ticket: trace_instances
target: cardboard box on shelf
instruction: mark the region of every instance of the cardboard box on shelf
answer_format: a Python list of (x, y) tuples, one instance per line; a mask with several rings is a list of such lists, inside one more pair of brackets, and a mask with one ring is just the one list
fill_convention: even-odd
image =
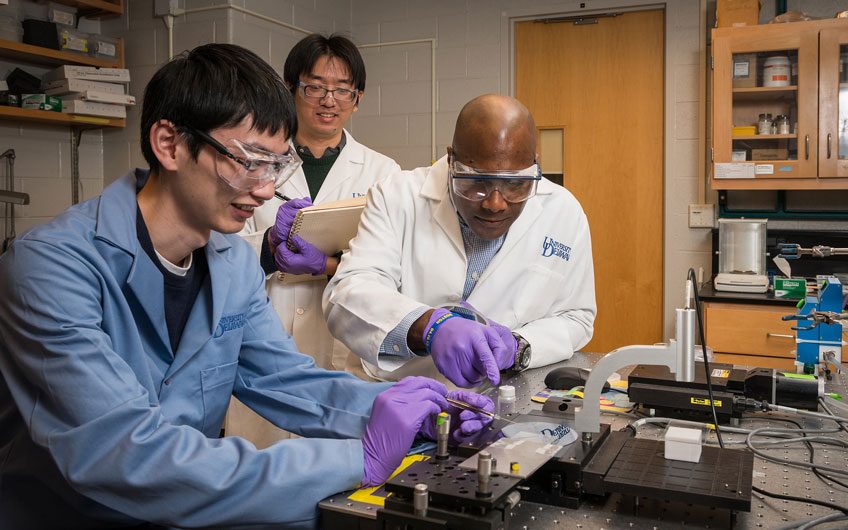
[(788, 160), (788, 148), (755, 148), (751, 150), (751, 158), (753, 161), (766, 160)]
[(748, 88), (757, 86), (757, 53), (745, 53), (743, 54), (734, 54), (732, 60), (733, 74), (733, 88)]
[(93, 102), (89, 101), (68, 100), (62, 102), (62, 112), (73, 114), (100, 116), (116, 118), (126, 118), (126, 110), (124, 106), (115, 104)]
[(81, 79), (95, 81), (118, 83), (130, 83), (130, 73), (128, 69), (122, 68), (100, 68), (91, 66), (69, 65), (63, 65), (46, 73), (42, 78), (42, 82), (46, 84), (59, 80), (66, 79)]
[(125, 86), (122, 84), (83, 80), (81, 79), (63, 79), (43, 84), (42, 87), (47, 95), (61, 95), (86, 91), (91, 90), (113, 94), (125, 94)]
[(717, 0), (716, 5), (716, 27), (725, 27), (757, 25), (759, 20), (759, 13), (760, 5), (759, 0)]

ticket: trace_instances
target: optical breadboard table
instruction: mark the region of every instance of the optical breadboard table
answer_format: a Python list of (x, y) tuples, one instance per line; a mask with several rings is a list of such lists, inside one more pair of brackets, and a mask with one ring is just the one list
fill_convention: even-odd
[[(726, 528), (745, 529), (775, 529), (792, 521), (808, 519), (833, 513), (828, 508), (809, 503), (776, 499), (753, 493), (750, 512), (735, 511), (735, 520), (731, 521), (727, 507), (709, 507), (678, 500), (659, 500), (638, 496), (638, 487), (631, 493), (613, 493), (602, 499), (587, 497), (577, 510), (522, 500), (513, 509), (509, 530), (583, 529), (709, 529)], [(848, 505), (848, 490), (835, 483), (822, 481), (811, 471), (754, 457), (752, 480), (753, 486), (779, 494), (826, 501), (842, 506)], [(515, 387), (518, 412), (525, 414), (542, 408), (530, 399), (545, 387), (544, 380), (546, 374), (558, 364), (520, 373), (504, 383)], [(762, 427), (793, 428), (785, 419), (795, 420), (805, 428), (814, 429), (835, 426), (833, 422), (776, 413), (757, 413), (755, 419), (743, 419), (739, 426), (748, 430)], [(647, 477), (650, 470), (667, 464), (660, 454), (638, 454), (639, 440), (662, 441), (664, 425), (646, 424), (639, 429), (634, 445), (636, 463), (641, 463)], [(377, 506), (351, 498), (349, 492), (330, 497), (320, 504), (326, 515), (328, 507), (339, 512), (356, 513), (367, 519), (375, 519)], [(815, 445), (815, 463), (848, 470), (848, 450), (825, 445)], [(809, 452), (804, 444), (788, 443), (764, 449), (767, 453), (784, 461), (809, 461)], [(601, 355), (579, 352), (561, 365), (591, 367)], [(844, 374), (834, 374), (832, 381), (827, 384), (827, 390), (848, 396), (848, 377)], [(621, 429), (634, 420), (619, 415), (601, 414), (602, 421), (611, 424), (612, 432)], [(723, 432), (725, 446), (744, 449), (745, 435)], [(848, 528), (848, 520), (814, 526), (816, 530)], [(848, 444), (848, 434), (842, 432), (830, 435)], [(707, 438), (708, 445), (717, 447), (716, 435), (712, 431)], [(732, 489), (731, 479), (740, 477), (728, 477), (728, 489)], [(704, 457), (710, 453), (709, 446), (704, 448)], [(651, 489), (648, 483), (643, 491)]]

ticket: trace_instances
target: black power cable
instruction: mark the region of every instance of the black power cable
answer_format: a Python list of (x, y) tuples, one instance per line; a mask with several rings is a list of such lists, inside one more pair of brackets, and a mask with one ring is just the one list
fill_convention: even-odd
[(699, 337), (702, 347), (705, 371), (705, 375), (713, 420), (716, 436), (720, 447), (724, 449), (724, 445), (715, 408), (715, 403), (711, 381), (711, 370), (709, 364), (702, 313), (701, 312), (701, 304), (699, 296), (699, 288), (695, 272), (693, 268), (689, 268), (687, 277), (693, 287), (694, 303), (697, 319), (699, 333)]

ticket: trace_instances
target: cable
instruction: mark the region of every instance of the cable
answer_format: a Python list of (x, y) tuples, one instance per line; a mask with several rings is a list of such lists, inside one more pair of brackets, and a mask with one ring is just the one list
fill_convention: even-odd
[(798, 502), (813, 504), (829, 508), (842, 513), (848, 516), (848, 507), (843, 507), (836, 504), (825, 501), (822, 501), (810, 498), (805, 498), (794, 496), (780, 494), (763, 490), (755, 486), (752, 486), (752, 490), (766, 496), (783, 500), (788, 500)]
[[(752, 430), (748, 435), (746, 441), (747, 447), (757, 456), (765, 460), (784, 465), (810, 469), (816, 467), (826, 472), (848, 477), (848, 471), (830, 466), (826, 466), (811, 464), (806, 462), (782, 460), (771, 456), (764, 452), (754, 447), (753, 437), (764, 432), (785, 433), (789, 431), (782, 429), (774, 429), (766, 427)], [(809, 433), (822, 434), (837, 432), (839, 430), (828, 430), (813, 429), (805, 431)], [(829, 438), (815, 439), (807, 436), (806, 441), (819, 441), (822, 443), (832, 443), (835, 441)], [(791, 439), (786, 441), (792, 441)], [(799, 439), (798, 441), (804, 441)]]
[(771, 530), (808, 530), (818, 525), (828, 522), (839, 521), (845, 518), (844, 514), (838, 513), (832, 513), (822, 516), (819, 515), (785, 523)]
[(693, 268), (689, 268), (687, 278), (691, 283), (693, 288), (694, 302), (699, 332), (699, 336), (702, 348), (704, 363), (705, 375), (715, 431), (719, 445), (722, 449), (724, 446), (715, 408), (715, 403), (711, 381), (711, 370), (709, 364), (708, 353), (705, 338), (705, 334), (699, 294), (699, 288), (696, 275)]
[(803, 526), (799, 526), (796, 530), (809, 530), (815, 527), (828, 522), (844, 521), (848, 518), (845, 516), (840, 516), (837, 514), (832, 514), (829, 516), (824, 516), (817, 520), (811, 521)]
[[(815, 475), (827, 485), (829, 486), (828, 481), (835, 483), (844, 488), (848, 489), (848, 483), (843, 482), (836, 478), (825, 474), (819, 470), (818, 466), (812, 468)], [(789, 423), (795, 425), (801, 433), (806, 432), (803, 426), (795, 420), (787, 418), (770, 417), (769, 419), (773, 421), (779, 421)], [(810, 463), (815, 465), (815, 449), (812, 443), (805, 441), (805, 443), (810, 453)]]

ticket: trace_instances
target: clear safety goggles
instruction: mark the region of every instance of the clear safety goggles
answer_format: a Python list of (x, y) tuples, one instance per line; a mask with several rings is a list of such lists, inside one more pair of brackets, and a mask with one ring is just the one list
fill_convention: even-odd
[(273, 182), (276, 189), (286, 182), (302, 164), (302, 160), (298, 156), (294, 150), (284, 154), (273, 153), (244, 143), (236, 139), (231, 139), (227, 141), (229, 148), (219, 142), (207, 133), (191, 127), (184, 127), (203, 142), (211, 147), (217, 152), (215, 161), (216, 171), (219, 177), (235, 190), (249, 192), (266, 186), (269, 182)]
[(451, 180), (451, 189), (455, 194), (468, 200), (477, 202), (483, 200), (496, 190), (498, 190), (506, 202), (519, 203), (527, 200), (535, 195), (538, 183), (541, 179), (541, 171), (537, 162), (527, 168), (519, 170), (483, 170), (470, 167), (454, 159), (450, 165)]

